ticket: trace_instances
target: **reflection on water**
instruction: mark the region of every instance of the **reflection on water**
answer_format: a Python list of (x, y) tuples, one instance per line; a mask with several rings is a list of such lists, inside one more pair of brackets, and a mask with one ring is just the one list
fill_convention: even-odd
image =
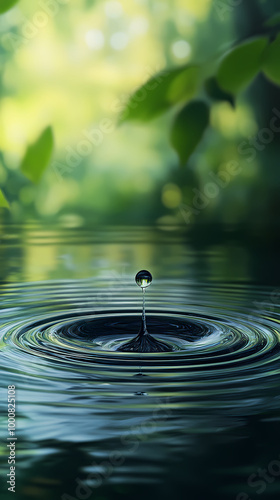
[[(7, 434), (7, 385), (15, 384), (17, 397), (17, 494), (20, 499), (110, 499), (154, 497), (192, 499), (250, 499), (263, 492), (263, 498), (279, 498), (280, 480), (274, 462), (280, 460), (279, 431), (280, 414), (279, 289), (274, 285), (273, 272), (267, 272), (265, 280), (251, 270), (260, 268), (253, 256), (236, 244), (195, 251), (178, 229), (168, 232), (152, 229), (108, 229), (97, 232), (83, 228), (42, 229), (31, 224), (20, 229), (9, 227), (2, 234), (1, 257), (1, 304), (0, 345), (2, 401), (1, 406), (1, 429), (3, 438), (1, 473), (4, 478), (7, 472), (6, 438)], [(140, 268), (152, 270), (153, 278), (147, 305), (147, 328), (155, 338), (172, 346), (172, 352), (146, 353), (118, 351), (119, 346), (136, 336), (141, 322), (142, 298), (134, 281), (135, 274)], [(2, 488), (4, 500), (8, 494), (5, 484)], [(259, 477), (260, 471), (266, 469), (266, 476)]]

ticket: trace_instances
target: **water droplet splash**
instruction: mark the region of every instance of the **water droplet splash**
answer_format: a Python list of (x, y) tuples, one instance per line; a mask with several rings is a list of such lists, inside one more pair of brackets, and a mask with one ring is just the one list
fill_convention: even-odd
[(145, 291), (147, 287), (151, 284), (152, 280), (152, 276), (150, 272), (145, 270), (137, 272), (135, 279), (138, 286), (142, 288), (143, 296), (143, 300), (142, 317), (141, 326), (138, 334), (135, 338), (124, 344), (117, 351), (128, 352), (169, 352), (173, 350), (171, 346), (163, 342), (159, 341), (148, 333), (146, 322), (145, 303)]

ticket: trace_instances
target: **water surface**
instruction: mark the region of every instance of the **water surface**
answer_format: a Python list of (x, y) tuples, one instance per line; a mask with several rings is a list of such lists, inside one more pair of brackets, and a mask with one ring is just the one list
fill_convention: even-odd
[[(17, 497), (24, 499), (96, 498), (100, 500), (149, 497), (204, 499), (230, 499), (279, 498), (280, 482), (277, 466), (270, 464), (280, 459), (279, 431), (280, 385), (280, 343), (279, 312), (280, 292), (271, 273), (259, 273), (261, 262), (235, 242), (210, 248), (194, 249), (181, 229), (166, 231), (160, 228), (108, 228), (98, 232), (82, 227), (41, 228), (33, 222), (21, 228), (13, 226), (3, 228), (1, 250), (1, 313), (0, 330), (1, 388), (1, 433), (4, 439), (1, 470), (2, 478), (7, 472), (6, 454), (7, 420), (7, 385), (15, 384), (17, 399)], [(142, 294), (134, 281), (135, 273), (142, 268), (151, 270), (154, 280), (146, 294), (147, 330), (158, 339), (172, 346), (172, 352), (149, 353), (119, 352), (117, 347), (137, 335), (141, 321)], [(259, 468), (268, 470), (266, 477), (259, 478)], [(9, 497), (4, 484), (3, 498)]]

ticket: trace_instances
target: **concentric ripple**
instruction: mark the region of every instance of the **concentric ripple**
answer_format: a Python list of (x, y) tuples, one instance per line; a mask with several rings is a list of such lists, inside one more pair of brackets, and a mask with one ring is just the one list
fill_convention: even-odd
[[(201, 285), (194, 290), (179, 281), (172, 283), (158, 283), (147, 299), (147, 324), (149, 333), (172, 348), (171, 352), (148, 353), (120, 352), (118, 348), (137, 334), (141, 320), (141, 297), (128, 282), (126, 291), (120, 295), (115, 289), (106, 290), (110, 294), (104, 300), (104, 286), (98, 287), (96, 283), (81, 282), (57, 282), (6, 287), (2, 302), (0, 335), (1, 341), (1, 375), (8, 380), (18, 377), (23, 387), (36, 377), (42, 390), (52, 381), (71, 384), (79, 383), (90, 384), (94, 381), (96, 390), (102, 391), (103, 397), (130, 396), (137, 393), (135, 387), (141, 378), (142, 389), (140, 393), (145, 395), (166, 394), (184, 406), (219, 405), (228, 406), (247, 404), (275, 404), (274, 389), (277, 385), (280, 372), (279, 311), (275, 305), (272, 310), (267, 299), (272, 291), (267, 289), (255, 290), (241, 286)], [(256, 309), (256, 295), (263, 306)]]

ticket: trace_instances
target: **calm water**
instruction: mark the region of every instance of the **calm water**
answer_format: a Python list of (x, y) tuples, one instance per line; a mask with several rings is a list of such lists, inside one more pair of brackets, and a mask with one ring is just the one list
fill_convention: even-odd
[[(195, 250), (179, 230), (107, 228), (97, 231), (76, 227), (47, 228), (31, 223), (23, 227), (2, 227), (0, 252), (1, 264), (1, 318), (0, 322), (1, 426), (2, 443), (1, 454), (1, 499), (11, 498), (6, 486), (7, 462), (7, 385), (16, 385), (17, 484), (15, 497), (19, 499), (132, 499), (152, 498), (249, 500), (255, 498), (280, 498), (280, 324), (280, 289), (276, 256), (263, 256), (261, 251), (246, 251), (236, 243)], [(146, 293), (147, 325), (150, 333), (173, 346), (173, 352), (149, 353), (129, 353), (116, 351), (119, 346), (137, 334), (141, 320), (142, 295), (134, 280), (135, 273), (143, 268), (152, 271), (154, 281)]]

